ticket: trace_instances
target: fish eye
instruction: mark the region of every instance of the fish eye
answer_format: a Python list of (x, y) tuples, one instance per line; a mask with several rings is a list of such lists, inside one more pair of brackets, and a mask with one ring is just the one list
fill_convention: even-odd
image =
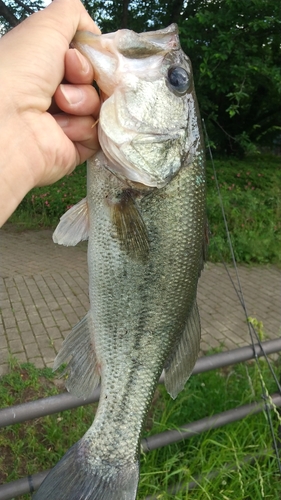
[(172, 66), (168, 71), (168, 78), (169, 86), (174, 93), (178, 95), (183, 95), (188, 91), (190, 84), (189, 76), (188, 75), (187, 71), (183, 68), (179, 66)]

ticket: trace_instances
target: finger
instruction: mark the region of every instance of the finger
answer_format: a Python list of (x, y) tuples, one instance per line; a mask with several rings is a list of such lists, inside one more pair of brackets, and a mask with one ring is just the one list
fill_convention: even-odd
[(76, 84), (82, 83), (85, 84), (92, 84), (94, 77), (94, 73), (92, 65), (88, 61), (77, 49), (70, 49), (66, 52), (65, 59), (65, 78), (68, 82)]
[[(33, 96), (33, 101), (29, 104), (44, 110), (51, 104), (47, 100), (48, 96), (53, 95), (58, 85), (64, 77), (65, 65), (65, 54), (69, 49), (69, 45), (77, 30), (88, 30), (98, 34), (100, 31), (86, 11), (80, 0), (55, 0), (43, 10), (35, 13), (30, 16), (8, 33), (1, 40), (1, 67), (7, 80), (16, 87), (19, 81), (23, 81), (23, 87), (28, 89)], [(20, 106), (22, 98), (19, 94), (19, 103), (15, 103)], [(39, 102), (34, 102), (37, 95)], [(41, 90), (39, 95), (38, 88)]]
[(61, 84), (56, 91), (54, 97), (56, 103), (61, 110), (67, 113), (82, 116), (89, 115), (93, 115), (97, 118), (99, 113), (100, 107), (100, 101), (99, 97), (95, 88), (90, 85), (79, 85)]
[[(68, 41), (69, 44), (77, 30), (83, 30), (90, 31), (97, 34), (101, 33), (99, 29), (86, 10), (80, 0), (72, 0), (70, 3), (69, 0), (53, 0), (51, 4), (46, 7), (43, 11), (36, 13), (38, 17), (43, 12), (48, 15), (51, 26), (63, 35)], [(44, 16), (44, 25), (46, 25), (46, 16)]]
[(68, 138), (78, 146), (79, 144), (83, 146), (83, 149), (88, 150), (87, 154), (87, 158), (94, 154), (99, 148), (98, 136), (96, 122), (92, 116), (78, 116), (59, 114), (54, 116), (54, 117)]
[(86, 161), (90, 158), (98, 151), (99, 147), (98, 148), (94, 150), (90, 148), (89, 148), (82, 142), (80, 143), (75, 143), (75, 146), (78, 154), (79, 160), (79, 164), (81, 164)]
[[(58, 143), (50, 150), (49, 159), (46, 163), (43, 174), (35, 182), (35, 186), (43, 186), (52, 184), (64, 176), (70, 174), (76, 166), (82, 163), (96, 153), (99, 148), (97, 133), (97, 128), (93, 117), (77, 117), (70, 115), (59, 114), (51, 117), (48, 113), (45, 115), (47, 122), (51, 121), (55, 119), (58, 125), (57, 127), (51, 127), (55, 137), (50, 139), (53, 144)], [(49, 142), (46, 138), (47, 146), (49, 148)]]

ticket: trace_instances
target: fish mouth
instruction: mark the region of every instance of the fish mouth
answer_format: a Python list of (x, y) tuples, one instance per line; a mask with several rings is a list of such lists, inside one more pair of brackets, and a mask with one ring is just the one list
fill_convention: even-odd
[(159, 70), (159, 65), (167, 53), (173, 50), (179, 50), (180, 48), (177, 25), (175, 23), (162, 30), (140, 33), (135, 33), (134, 31), (126, 29), (119, 30), (113, 33), (99, 35), (86, 31), (77, 31), (71, 43), (71, 46), (78, 49), (92, 64), (94, 71), (94, 79), (97, 83), (102, 93), (103, 101), (112, 95), (116, 87), (120, 82), (126, 68), (126, 62), (124, 65), (124, 60), (128, 59), (130, 64), (132, 64), (134, 73), (141, 72), (143, 77), (143, 60), (149, 58), (149, 79), (153, 78), (153, 69)]
[[(163, 75), (163, 61), (170, 58), (170, 54), (180, 51), (177, 24), (172, 24), (165, 29), (137, 34), (131, 30), (123, 29), (111, 34), (97, 35), (90, 32), (78, 31), (72, 42), (72, 46), (79, 50), (92, 64), (94, 71), (94, 79), (99, 87), (102, 103), (98, 128), (100, 145), (109, 162), (111, 171), (122, 178), (151, 187), (163, 187), (180, 168), (180, 158), (175, 159), (168, 159), (167, 146), (173, 140), (177, 141), (179, 134), (183, 136), (183, 131), (169, 130), (170, 123), (165, 126), (160, 122), (164, 120), (159, 110), (159, 104), (154, 99), (154, 106), (160, 118), (156, 124), (151, 125), (150, 118), (141, 114), (139, 108), (132, 104), (133, 100), (137, 101), (136, 94), (143, 101), (150, 95), (159, 94), (159, 99), (170, 100), (170, 95), (166, 83), (166, 73)], [(149, 154), (153, 150), (154, 158)], [(149, 110), (150, 114), (154, 112)]]

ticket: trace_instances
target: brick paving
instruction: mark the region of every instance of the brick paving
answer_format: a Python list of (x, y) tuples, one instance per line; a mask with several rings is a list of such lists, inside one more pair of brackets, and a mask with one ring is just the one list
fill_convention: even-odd
[[(48, 230), (16, 232), (7, 225), (0, 232), (0, 375), (8, 372), (10, 355), (22, 362), (29, 361), (38, 367), (51, 366), (63, 340), (72, 327), (84, 316), (89, 308), (87, 262), (86, 257), (87, 243), (81, 243), (75, 247), (63, 247), (52, 243), (52, 232)], [(214, 348), (231, 349), (249, 344), (250, 340), (244, 312), (229, 278), (222, 264), (207, 263), (199, 282), (198, 300), (202, 325), (202, 353)], [(266, 340), (279, 337), (281, 333), (281, 271), (275, 266), (239, 266), (239, 275), (242, 289), (249, 316), (263, 322)], [(230, 268), (231, 277), (235, 280), (234, 270)]]

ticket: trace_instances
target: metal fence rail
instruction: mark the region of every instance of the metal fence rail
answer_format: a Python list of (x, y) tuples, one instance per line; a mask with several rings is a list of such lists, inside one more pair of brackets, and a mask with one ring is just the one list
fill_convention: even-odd
[[(179, 430), (171, 430), (146, 438), (141, 441), (142, 448), (145, 453), (167, 445), (172, 444), (199, 434), (211, 429), (219, 428), (225, 425), (242, 419), (249, 415), (253, 415), (261, 412), (266, 408), (281, 407), (281, 394), (272, 394), (266, 402), (264, 400), (245, 405), (184, 425)], [(99, 389), (97, 389), (91, 398), (79, 399), (67, 393), (50, 397), (0, 410), (0, 428), (13, 424), (59, 412), (65, 410), (92, 403), (97, 401), (99, 397)], [(281, 351), (281, 339), (264, 342), (260, 345), (248, 346), (200, 358), (196, 364), (192, 374), (201, 373), (252, 359), (258, 356), (269, 355)], [(31, 493), (37, 489), (49, 471), (45, 471), (0, 486), (0, 500), (10, 500), (25, 493)], [(163, 382), (162, 376), (159, 382)]]
[[(65, 393), (9, 407), (0, 410), (0, 428), (6, 426), (49, 415), (88, 404), (98, 401), (100, 392), (98, 387), (90, 398), (84, 399), (78, 398), (68, 393)], [(262, 357), (264, 354), (269, 355), (281, 351), (281, 338), (261, 343), (261, 347), (257, 344), (247, 346), (224, 352), (202, 357), (198, 359), (192, 373), (193, 375), (205, 372), (219, 368), (253, 359), (257, 356)], [(163, 376), (161, 376), (160, 383), (163, 383)]]
[[(192, 437), (200, 434), (208, 430), (215, 429), (234, 422), (241, 420), (247, 416), (257, 414), (264, 410), (267, 403), (260, 401), (245, 405), (208, 417), (199, 420), (182, 426), (180, 429), (167, 431), (146, 438), (141, 441), (142, 450), (146, 453), (151, 451)], [(38, 489), (41, 483), (47, 475), (49, 470), (0, 486), (0, 500), (10, 500), (20, 495), (33, 492)], [(281, 407), (281, 394), (274, 394), (269, 397), (272, 402), (270, 406)]]

